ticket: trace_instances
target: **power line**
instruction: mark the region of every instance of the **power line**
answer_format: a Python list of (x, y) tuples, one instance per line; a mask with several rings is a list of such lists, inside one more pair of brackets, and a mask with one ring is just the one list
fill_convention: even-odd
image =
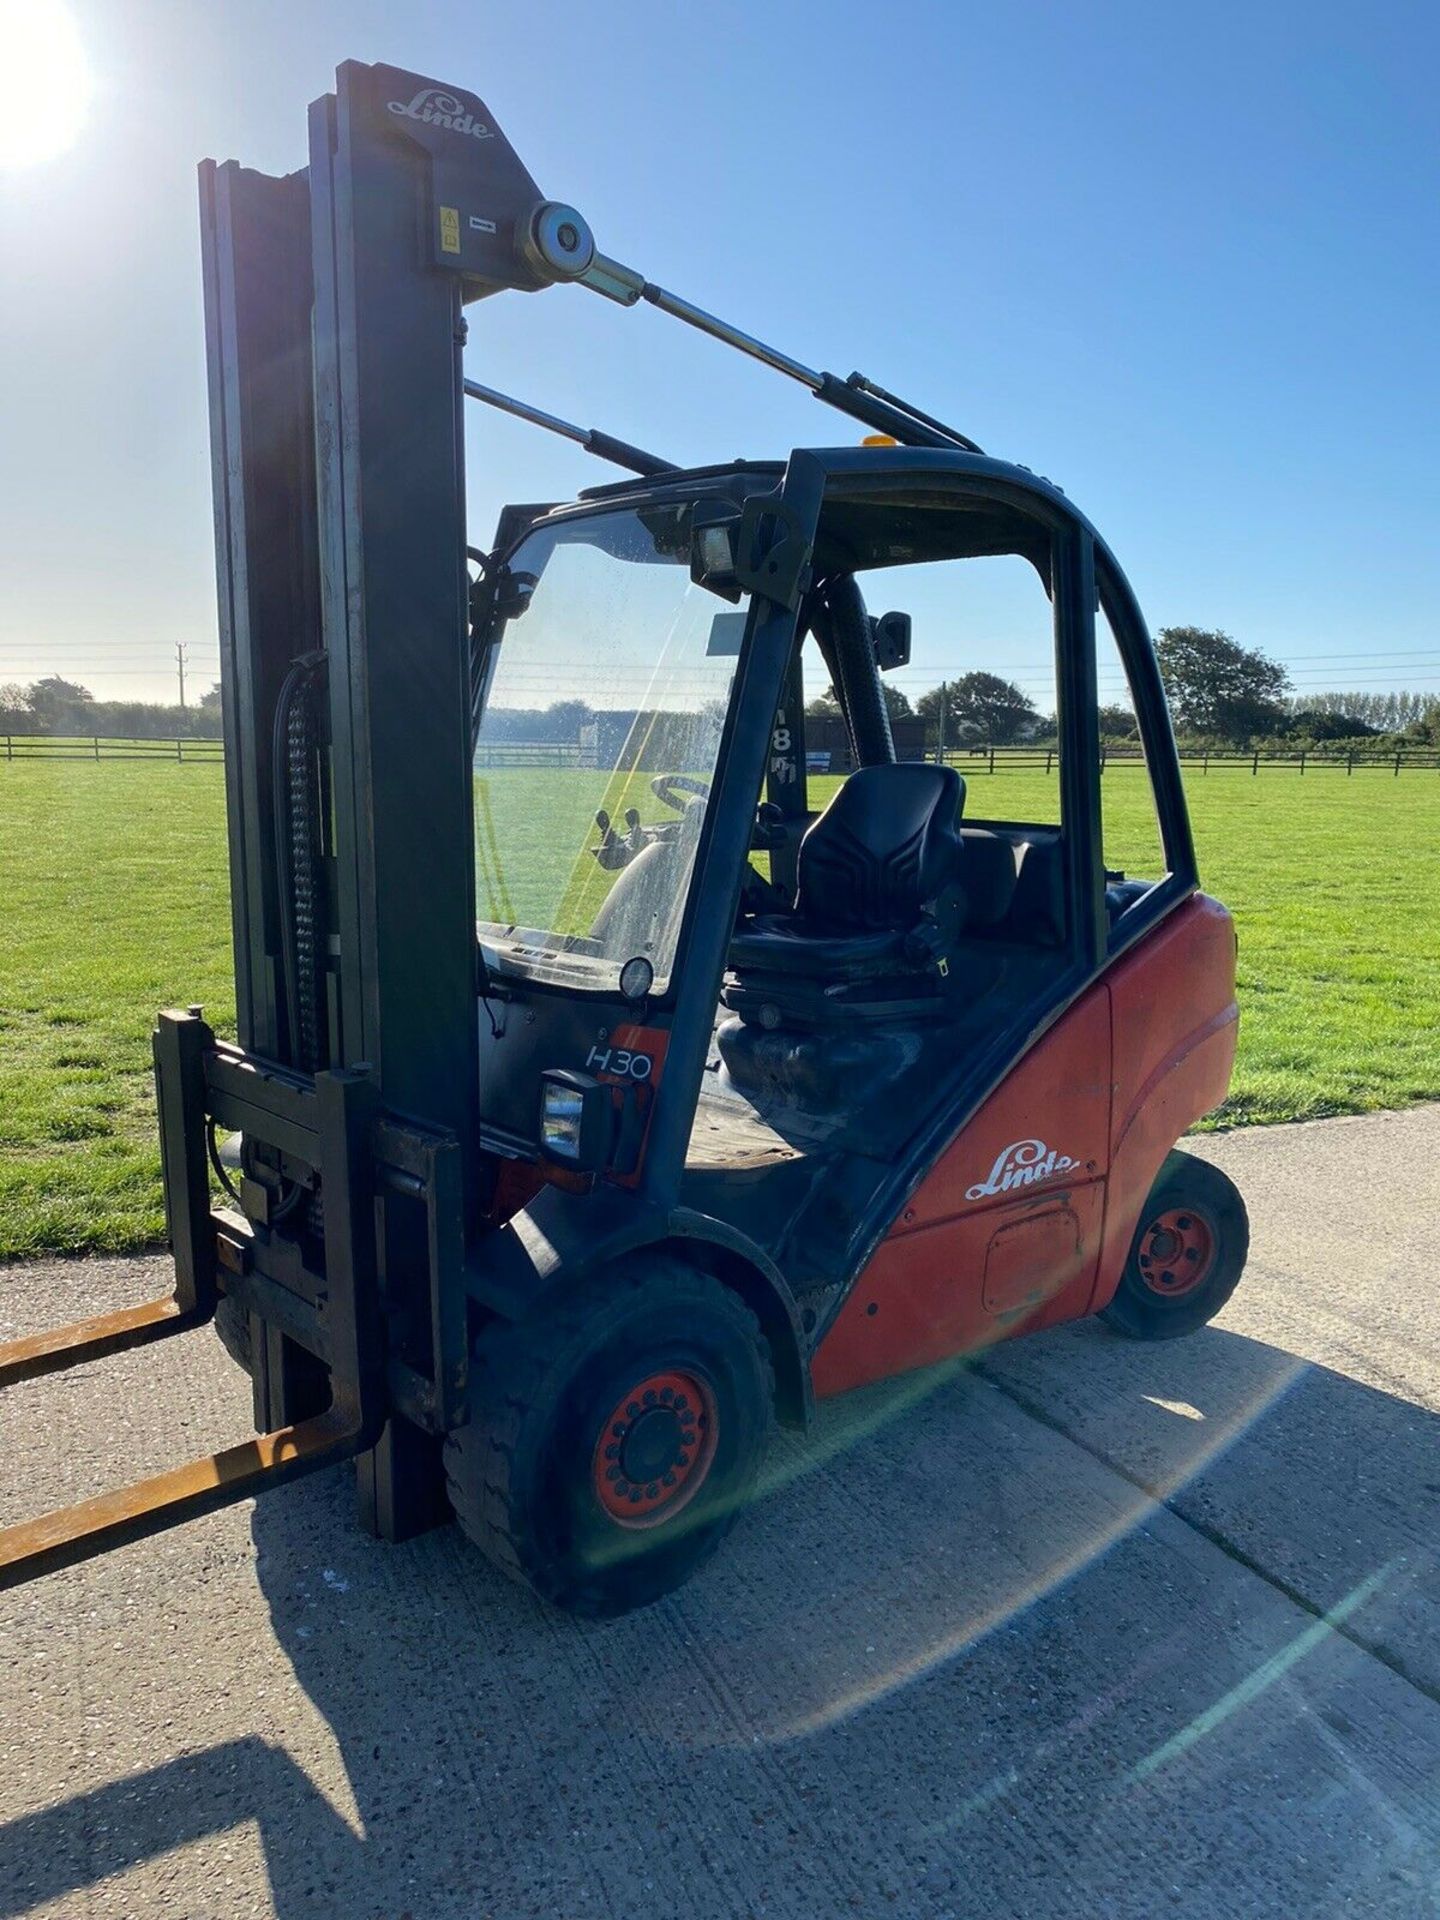
[[(1398, 663), (1411, 657), (1420, 662), (1440, 662), (1440, 650), (1427, 650), (1412, 656), (1402, 654), (1366, 653), (1349, 656), (1308, 656), (1312, 660), (1331, 663), (1317, 666), (1307, 665), (1298, 670), (1305, 675), (1324, 674), (1332, 669), (1339, 674), (1360, 670), (1346, 664), (1351, 660), (1362, 660), (1367, 666), (1389, 671), (1412, 671), (1409, 666), (1401, 667)], [(1053, 660), (1042, 661), (1033, 660), (1007, 663), (1012, 672), (1053, 672)], [(911, 666), (893, 670), (891, 674), (914, 674), (927, 669)], [(985, 650), (982, 644), (967, 648), (968, 655), (978, 657)], [(1276, 661), (1272, 663), (1289, 672), (1294, 662)], [(1102, 666), (1101, 672), (1118, 670)]]
[[(155, 650), (132, 643), (99, 644), (91, 640), (83, 652), (68, 652), (63, 641), (39, 649), (14, 641), (0, 641), (0, 661), (9, 656), (31, 661), (53, 651), (64, 664), (77, 665), (99, 663), (123, 664), (156, 660)], [(1440, 660), (1440, 646), (1413, 649), (1362, 649), (1354, 651), (1267, 656), (1272, 663), (1287, 670), (1302, 665), (1306, 671), (1326, 670), (1330, 664), (1340, 668), (1347, 662), (1358, 660), (1370, 665), (1385, 665), (1412, 660)], [(1012, 663), (1012, 671), (1045, 671), (1054, 664), (1049, 656), (1042, 660), (1032, 659)], [(211, 645), (198, 657), (219, 664), (219, 647)], [(968, 643), (971, 651), (979, 651), (995, 640)], [(197, 643), (189, 640), (178, 643), (190, 651)]]
[[(67, 668), (39, 673), (24, 672), (15, 673), (0, 665), (0, 679), (25, 684), (48, 680), (59, 680), (84, 685), (109, 683), (121, 680), (140, 683), (167, 682), (173, 687), (176, 683), (177, 669), (173, 663), (169, 669), (140, 669), (136, 668), (96, 669)], [(198, 666), (188, 659), (185, 664), (187, 684), (190, 688), (197, 679), (207, 683), (220, 678), (219, 672)]]
[[(1287, 672), (1305, 661), (1304, 670), (1295, 676), (1310, 679), (1332, 670), (1342, 677), (1367, 669), (1409, 673), (1397, 663), (1408, 660), (1440, 663), (1440, 648), (1397, 652), (1299, 655), (1273, 661)], [(78, 670), (99, 671), (102, 667), (150, 677), (168, 677), (170, 670), (149, 665), (155, 658), (153, 653), (107, 651), (83, 654), (63, 654), (51, 664)], [(219, 670), (219, 652), (203, 654), (191, 662), (191, 642), (178, 642), (176, 647), (185, 649), (187, 667)], [(1053, 672), (1053, 660), (1006, 662), (1008, 672), (1040, 674)], [(0, 668), (14, 672), (16, 663), (35, 662), (35, 653), (11, 646), (9, 667), (6, 663), (6, 647), (0, 642)], [(890, 678), (926, 676), (931, 670), (919, 665), (893, 670)], [(985, 657), (989, 650), (984, 642), (967, 647), (967, 658)], [(1366, 663), (1361, 670), (1347, 665), (1353, 660)]]
[[(0, 655), (9, 655), (25, 660), (55, 659), (68, 660), (154, 660), (163, 658), (163, 650), (155, 647), (53, 647), (33, 647), (15, 639), (0, 642)], [(220, 647), (200, 647), (200, 660), (218, 660), (222, 653)], [(187, 639), (181, 643), (193, 652), (196, 647), (196, 641)]]
[[(39, 659), (74, 668), (109, 666), (120, 667), (153, 665), (156, 661), (156, 655), (150, 651), (125, 654), (113, 652), (90, 654), (37, 655), (33, 650), (11, 647), (8, 656), (10, 661), (30, 662)], [(219, 654), (207, 651), (195, 656), (197, 661), (218, 664)], [(4, 663), (7, 656), (4, 648), (0, 646), (0, 664)], [(193, 643), (183, 642), (189, 656)]]

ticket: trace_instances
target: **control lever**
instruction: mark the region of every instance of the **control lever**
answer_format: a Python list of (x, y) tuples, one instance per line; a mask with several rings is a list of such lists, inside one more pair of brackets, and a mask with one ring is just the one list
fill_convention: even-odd
[(601, 844), (591, 850), (601, 868), (609, 872), (623, 869), (648, 846), (671, 837), (672, 829), (666, 825), (647, 827), (642, 824), (638, 808), (627, 808), (624, 818), (625, 834), (619, 834), (610, 816), (603, 808), (596, 811), (595, 822), (601, 834)]
[(595, 823), (602, 837), (600, 845), (591, 850), (601, 868), (607, 871), (613, 871), (625, 867), (632, 856), (626, 844), (615, 831), (609, 814), (602, 808), (595, 813)]
[(764, 801), (757, 808), (751, 843), (753, 851), (773, 851), (784, 845), (786, 837), (786, 817), (782, 809), (774, 802)]

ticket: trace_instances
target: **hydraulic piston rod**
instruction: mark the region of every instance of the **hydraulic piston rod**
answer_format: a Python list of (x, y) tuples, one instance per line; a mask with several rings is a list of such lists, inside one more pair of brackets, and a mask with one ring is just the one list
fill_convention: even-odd
[[(561, 202), (542, 202), (522, 231), (518, 249), (526, 268), (550, 282), (566, 282), (584, 286), (627, 308), (642, 301), (806, 386), (818, 399), (903, 444), (982, 452), (975, 442), (856, 373), (844, 380), (829, 372), (817, 371), (741, 329), (648, 280), (637, 271), (598, 252), (589, 225), (573, 207)], [(537, 412), (525, 412), (516, 403), (505, 403), (522, 417), (564, 433), (595, 451), (601, 450), (591, 442), (606, 436), (589, 435)]]
[(784, 353), (664, 288), (647, 282), (642, 289), (642, 298), (661, 311), (756, 359), (818, 393), (825, 376), (810, 369)]
[(650, 282), (633, 270), (596, 252), (585, 272), (572, 276), (577, 282), (626, 307), (643, 300), (662, 312), (755, 359), (803, 385), (824, 402), (904, 444), (957, 448), (978, 454), (981, 450), (974, 441), (856, 373), (844, 380), (831, 373), (816, 370), (680, 296)]
[(645, 477), (678, 470), (675, 464), (596, 429), (582, 427), (473, 380), (465, 379), (464, 393), (482, 403), (570, 440), (588, 452)]

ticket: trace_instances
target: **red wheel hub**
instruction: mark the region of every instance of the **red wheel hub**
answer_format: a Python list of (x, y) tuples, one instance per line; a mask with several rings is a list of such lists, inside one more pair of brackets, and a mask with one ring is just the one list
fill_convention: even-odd
[(670, 1518), (695, 1496), (710, 1471), (718, 1435), (718, 1419), (714, 1392), (700, 1376), (679, 1370), (651, 1374), (622, 1397), (601, 1427), (593, 1455), (592, 1484), (603, 1510), (619, 1524), (630, 1527), (655, 1526)]
[(1191, 1292), (1205, 1281), (1214, 1265), (1216, 1242), (1214, 1231), (1204, 1216), (1192, 1209), (1174, 1207), (1154, 1217), (1145, 1228), (1139, 1244), (1137, 1259), (1141, 1280), (1150, 1291), (1164, 1298), (1175, 1298)]

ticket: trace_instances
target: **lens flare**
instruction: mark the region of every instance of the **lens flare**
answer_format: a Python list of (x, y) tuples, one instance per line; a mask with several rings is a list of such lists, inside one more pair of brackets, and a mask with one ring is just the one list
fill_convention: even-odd
[(0, 0), (0, 169), (17, 170), (43, 164), (65, 152), (83, 131), (94, 89), (91, 72), (74, 18), (62, 0)]

